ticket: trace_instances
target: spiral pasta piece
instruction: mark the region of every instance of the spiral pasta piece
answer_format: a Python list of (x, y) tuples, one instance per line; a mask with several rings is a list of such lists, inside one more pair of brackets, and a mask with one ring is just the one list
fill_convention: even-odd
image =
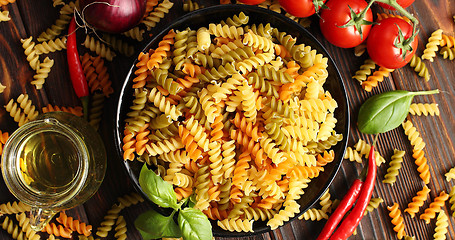
[(419, 133), (414, 126), (410, 120), (406, 120), (408, 121), (402, 123), (402, 126), (404, 130), (406, 135), (407, 135), (410, 142), (414, 149), (415, 150), (421, 150), (425, 147), (425, 143), (422, 138), (421, 138)]
[(399, 172), (398, 172), (401, 167), (401, 163), (403, 162), (403, 156), (405, 155), (405, 151), (401, 151), (396, 149), (394, 149), (394, 153), (391, 158), (391, 160), (389, 164), (389, 168), (387, 168), (387, 174), (384, 176), (383, 183), (387, 183), (393, 185), (393, 184), (396, 180), (396, 176), (397, 176)]
[(45, 225), (45, 226), (42, 230), (42, 232), (47, 232), (48, 234), (58, 236), (56, 237), (70, 238), (72, 237), (72, 233), (73, 231), (62, 226), (63, 225), (58, 225), (54, 223), (49, 223)]
[(320, 221), (324, 219), (328, 219), (328, 216), (326, 212), (321, 209), (311, 208), (302, 214), (300, 219), (302, 219), (314, 221)]
[(176, 121), (178, 117), (182, 115), (182, 113), (177, 109), (175, 105), (171, 105), (171, 103), (159, 92), (157, 88), (153, 88), (150, 92), (147, 97), (148, 101), (154, 104), (160, 111), (166, 113), (164, 114), (170, 115), (172, 120)]
[(210, 34), (214, 35), (217, 37), (223, 37), (233, 39), (240, 39), (241, 36), (245, 34), (244, 33), (243, 28), (239, 27), (225, 25), (219, 24), (215, 24), (211, 23), (213, 24), (209, 24), (209, 30)]
[(419, 213), (419, 209), (427, 199), (429, 194), (431, 190), (426, 186), (423, 186), (423, 189), (417, 192), (417, 195), (413, 197), (411, 202), (407, 204), (409, 205), (408, 206), (404, 211), (408, 213), (413, 218), (418, 211)]
[(417, 170), (420, 174), (419, 173), (420, 178), (424, 181), (425, 184), (428, 184), (430, 181), (430, 176), (429, 165), (428, 165), (426, 157), (423, 155), (425, 154), (423, 150), (424, 149), (418, 150), (414, 149), (412, 155), (415, 160), (415, 164), (417, 165)]
[(20, 213), (22, 214), (16, 214), (16, 219), (18, 222), (18, 224), (21, 229), (24, 234), (25, 232), (25, 238), (29, 240), (39, 240), (40, 238), (40, 237), (37, 233), (37, 232), (32, 229), (30, 224), (30, 220), (26, 215), (25, 213)]
[(452, 212), (452, 216), (454, 216), (455, 214), (455, 186), (452, 186), (452, 187), (449, 193), (449, 201), (450, 209)]
[(7, 10), (3, 11), (0, 11), (0, 22), (5, 22), (11, 20), (10, 16), (9, 15), (9, 11), (5, 11)]
[(138, 27), (140, 26), (137, 26), (133, 28), (128, 30), (128, 31), (121, 33), (123, 35), (127, 37), (140, 42), (144, 40), (144, 36), (145, 30), (140, 28)]
[(93, 37), (91, 37), (87, 35), (83, 44), (86, 48), (109, 61), (112, 61), (113, 59), (116, 55), (112, 50), (103, 43)]
[(37, 39), (39, 42), (43, 42), (52, 40), (58, 37), (67, 27), (71, 19), (71, 15), (65, 12), (70, 10), (72, 14), (74, 9), (74, 4), (70, 5), (68, 4), (64, 6), (63, 6), (60, 12), (60, 14), (58, 18), (51, 26), (39, 35)]
[(131, 207), (129, 206), (135, 205), (139, 203), (144, 202), (144, 200), (138, 193), (134, 192), (132, 192), (132, 193), (124, 195), (118, 198), (117, 199), (120, 204), (125, 207)]
[(66, 228), (72, 230), (70, 231), (75, 231), (85, 236), (90, 236), (92, 228), (92, 226), (90, 225), (86, 225), (86, 223), (80, 222), (79, 220), (75, 220), (71, 217), (68, 217), (64, 212), (60, 212), (59, 217), (55, 219)]
[(446, 180), (447, 181), (449, 182), (450, 180), (455, 179), (455, 167), (453, 168), (452, 168), (445, 174)]
[(33, 40), (33, 37), (30, 37), (26, 39), (21, 39), (22, 46), (24, 50), (25, 55), (27, 56), (27, 60), (32, 69), (35, 70), (39, 69), (39, 64), (40, 64), (38, 55), (35, 48), (35, 44)]
[(164, 16), (168, 13), (169, 13), (169, 10), (173, 7), (174, 3), (168, 0), (163, 0), (162, 2), (151, 11), (150, 10), (149, 14), (140, 22), (145, 25), (147, 29), (147, 31), (149, 31), (159, 23)]
[(31, 121), (34, 120), (35, 120), (39, 113), (34, 109), (36, 108), (35, 106), (29, 98), (28, 94), (21, 94), (17, 99), (17, 103), (18, 103), (20, 107), (24, 112), (27, 116), (27, 119)]
[(96, 236), (101, 237), (107, 237), (108, 234), (112, 229), (115, 223), (119, 216), (120, 211), (125, 207), (121, 204), (115, 204), (109, 209), (107, 213), (104, 217), (102, 222), (101, 222), (99, 227), (98, 227), (96, 232)]
[(63, 38), (58, 38), (54, 40), (48, 40), (50, 41), (40, 43), (35, 45), (36, 53), (37, 54), (47, 54), (51, 52), (62, 51), (60, 50), (66, 49), (66, 44), (67, 38), (65, 37), (61, 37)]
[(352, 78), (358, 80), (361, 85), (362, 83), (362, 82), (367, 80), (368, 76), (370, 76), (372, 72), (376, 67), (376, 65), (374, 61), (368, 58), (364, 62), (360, 67), (360, 68), (355, 74)]
[(39, 63), (39, 67), (36, 71), (36, 74), (32, 77), (35, 79), (30, 82), (32, 83), (30, 84), (35, 85), (36, 89), (41, 89), (45, 82), (45, 81), (49, 74), (53, 65), (54, 65), (54, 60), (50, 59), (47, 57), (46, 57), (43, 62)]
[(421, 116), (422, 114), (425, 116), (429, 116), (427, 115), (434, 116), (439, 116), (440, 114), (438, 104), (434, 103), (428, 104), (430, 103), (412, 103), (410, 106), (409, 113), (413, 115), (416, 115)]
[(115, 229), (115, 233), (114, 235), (115, 239), (122, 240), (126, 240), (127, 238), (127, 227), (126, 222), (123, 216), (121, 214), (116, 221)]
[(299, 205), (294, 201), (290, 201), (285, 207), (285, 208), (281, 210), (270, 219), (267, 223), (267, 225), (271, 227), (272, 231), (273, 230), (279, 227), (278, 226), (282, 225), (284, 221), (288, 221), (289, 219), (290, 218), (295, 216), (295, 214), (299, 212)]
[(29, 120), (26, 115), (18, 105), (12, 98), (5, 107), (5, 109), (10, 115), (13, 119), (14, 121), (18, 123), (19, 127), (23, 125), (28, 122), (29, 122)]
[(185, 0), (183, 4), (183, 11), (187, 12), (191, 12), (202, 8), (204, 7), (203, 5), (199, 5), (199, 3), (191, 0)]
[(113, 36), (115, 35), (107, 34), (106, 33), (102, 35), (102, 39), (114, 50), (123, 55), (129, 57), (133, 55), (134, 53), (134, 47), (126, 42), (117, 37)]
[(441, 38), (442, 37), (440, 41), (440, 45), (439, 46), (443, 47), (447, 46), (449, 48), (453, 48), (455, 45), (455, 37), (446, 35), (447, 34), (441, 34)]
[(83, 115), (82, 111), (82, 107), (79, 106), (75, 107), (64, 107), (54, 106), (50, 104), (49, 104), (41, 109), (41, 111), (44, 113), (48, 112), (61, 111), (73, 114), (77, 116), (82, 117)]
[(429, 81), (430, 77), (428, 69), (425, 64), (418, 55), (413, 55), (409, 63), (410, 66), (414, 68), (415, 72), (417, 72), (419, 76), (424, 78), (427, 81)]
[(365, 211), (364, 216), (368, 214), (368, 213), (373, 211), (373, 210), (378, 208), (381, 203), (385, 201), (381, 198), (371, 198), (369, 202)]
[(397, 234), (397, 238), (400, 239), (401, 239), (406, 235), (404, 227), (404, 221), (397, 203), (393, 203), (395, 204), (392, 206), (388, 206), (387, 208), (389, 211), (389, 215), (392, 219), (391, 221), (394, 226), (394, 230)]
[(439, 53), (443, 56), (444, 59), (454, 60), (455, 58), (455, 48), (450, 48), (446, 46), (442, 48), (441, 49)]
[(242, 232), (253, 232), (252, 225), (253, 227), (253, 220), (249, 220), (247, 219), (243, 220), (239, 218), (235, 219), (231, 219), (227, 218), (226, 219), (219, 221), (217, 221), (217, 225), (223, 229), (228, 231), (235, 232), (233, 231)]
[(19, 228), (19, 226), (6, 216), (2, 223), (2, 228), (10, 234), (13, 240), (14, 239), (22, 240), (26, 239), (25, 235), (24, 234)]
[(445, 191), (441, 191), (439, 195), (431, 202), (428, 208), (426, 208), (424, 213), (420, 215), (419, 219), (425, 220), (426, 223), (429, 224), (431, 219), (433, 219), (435, 216), (436, 212), (440, 212), (442, 207), (444, 206), (445, 202), (449, 197), (449, 196)]
[(350, 147), (347, 147), (346, 150), (344, 157), (344, 159), (349, 159), (351, 161), (355, 161), (359, 163), (362, 163), (362, 159), (358, 151)]
[(445, 212), (443, 210), (439, 212), (436, 222), (435, 232), (433, 236), (434, 239), (437, 240), (444, 240), (446, 239), (446, 235), (448, 231), (448, 227), (449, 223), (448, 222), (448, 218)]
[(383, 67), (379, 67), (379, 69), (374, 72), (373, 75), (369, 76), (365, 82), (364, 80), (361, 84), (363, 89), (369, 92), (373, 91), (372, 90), (372, 88), (376, 87), (378, 84), (378, 83), (383, 81), (385, 77), (388, 77), (390, 73), (394, 71), (394, 69), (390, 69)]
[(442, 29), (438, 29), (434, 31), (428, 39), (428, 43), (426, 45), (422, 56), (422, 60), (428, 60), (431, 62), (433, 62), (433, 58), (437, 55), (435, 53), (438, 49), (439, 44), (440, 46), (440, 42), (442, 39), (442, 34), (443, 30)]

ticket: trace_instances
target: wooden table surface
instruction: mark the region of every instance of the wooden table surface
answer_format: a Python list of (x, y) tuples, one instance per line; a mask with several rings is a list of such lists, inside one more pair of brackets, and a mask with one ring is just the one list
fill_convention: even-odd
[[(409, 116), (426, 143), (425, 151), (431, 174), (431, 180), (428, 186), (431, 190), (430, 199), (425, 202), (424, 208), (428, 207), (430, 201), (442, 191), (449, 192), (454, 183), (446, 181), (444, 174), (455, 165), (455, 146), (453, 140), (455, 136), (455, 62), (443, 58), (438, 54), (433, 62), (425, 61), (432, 79), (427, 82), (418, 76), (409, 65), (396, 70), (370, 93), (363, 90), (355, 79), (351, 78), (367, 56), (355, 57), (352, 49), (341, 49), (330, 44), (322, 37), (316, 18), (311, 18), (312, 22), (310, 30), (323, 44), (336, 62), (344, 79), (351, 109), (352, 120), (348, 146), (354, 145), (359, 138), (372, 142), (372, 136), (361, 134), (356, 127), (356, 118), (359, 107), (364, 100), (377, 93), (398, 89), (413, 91), (421, 90), (440, 89), (441, 94), (415, 98), (415, 102), (433, 102), (439, 104), (440, 116)], [(7, 22), (0, 22), (0, 82), (7, 87), (0, 97), (0, 106), (3, 106), (12, 98), (16, 99), (21, 93), (27, 93), (38, 109), (49, 104), (63, 106), (77, 106), (79, 102), (71, 87), (67, 69), (65, 51), (48, 54), (56, 62), (42, 90), (36, 90), (30, 83), (34, 73), (26, 60), (20, 40), (31, 36), (35, 38), (58, 18), (58, 9), (52, 7), (52, 0), (36, 0), (30, 1), (18, 0), (1, 8), (10, 12), (11, 20)], [(392, 131), (380, 135), (377, 144), (378, 150), (386, 159), (390, 159), (394, 148), (405, 150), (406, 154), (397, 181), (393, 186), (382, 183), (388, 164), (384, 164), (379, 168), (373, 197), (381, 197), (385, 201), (375, 210), (362, 219), (357, 235), (349, 239), (396, 239), (386, 206), (398, 203), (402, 211), (423, 186), (411, 155), (412, 149), (401, 127), (400, 127)], [(103, 138), (108, 154), (108, 167), (105, 179), (98, 192), (83, 205), (69, 211), (69, 214), (97, 227), (110, 207), (117, 202), (117, 198), (134, 191), (120, 160), (114, 150), (113, 121), (118, 92), (129, 68), (135, 57), (123, 57), (119, 55), (113, 61), (107, 64), (115, 93), (113, 97), (107, 99), (99, 132)], [(430, 34), (440, 28), (448, 35), (454, 36), (455, 24), (452, 17), (455, 13), (455, 2), (451, 0), (418, 0), (407, 9), (420, 20), (418, 54), (421, 55)], [(318, 222), (296, 220), (274, 231), (244, 239), (315, 239), (326, 221)], [(342, 198), (350, 185), (363, 167), (359, 164), (345, 160), (330, 189), (333, 200)], [(432, 239), (435, 226), (434, 219), (429, 225), (422, 220), (403, 214), (406, 233), (419, 239)], [(132, 224), (140, 212), (149, 208), (145, 202), (126, 209), (122, 213), (126, 218), (128, 226), (128, 239), (140, 239), (139, 235)], [(175, 18), (184, 14), (181, 1), (173, 0), (175, 4), (171, 11), (150, 33), (156, 34)], [(0, 107), (0, 131), (11, 133), (18, 127), (3, 107)], [(15, 200), (1, 180), (0, 183), (0, 203)], [(447, 239), (455, 239), (455, 219), (450, 216)], [(12, 239), (5, 231), (0, 230), (0, 239)], [(136, 43), (136, 50), (141, 49), (147, 41), (148, 37), (142, 42)], [(447, 200), (444, 209), (449, 215), (453, 215)], [(205, 6), (213, 5), (217, 2), (204, 1)], [(375, 7), (374, 12), (382, 11)]]

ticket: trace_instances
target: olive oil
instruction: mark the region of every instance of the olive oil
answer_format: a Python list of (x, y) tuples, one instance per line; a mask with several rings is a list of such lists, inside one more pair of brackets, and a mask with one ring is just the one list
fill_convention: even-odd
[(11, 135), (4, 146), (2, 157), (2, 176), (10, 192), (18, 199), (24, 203), (31, 206), (30, 219), (30, 225), (33, 230), (39, 231), (48, 223), (57, 212), (74, 207), (85, 202), (97, 191), (104, 177), (106, 169), (106, 154), (102, 140), (96, 131), (84, 119), (68, 113), (60, 112), (51, 112), (40, 115), (35, 121), (24, 124)]
[(67, 135), (53, 131), (43, 130), (32, 135), (27, 138), (19, 148), (19, 153), (17, 161), (20, 166), (19, 171), (23, 181), (28, 189), (36, 193), (43, 194), (50, 194), (64, 191), (74, 183), (75, 178), (80, 170), (80, 154), (78, 153), (77, 144)]

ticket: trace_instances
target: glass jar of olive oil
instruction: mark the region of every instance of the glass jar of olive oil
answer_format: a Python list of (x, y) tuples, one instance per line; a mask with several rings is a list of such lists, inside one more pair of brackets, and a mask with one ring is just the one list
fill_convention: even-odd
[(53, 112), (40, 115), (37, 119), (22, 126), (11, 135), (4, 147), (2, 157), (2, 175), (7, 186), (13, 195), (19, 200), (31, 206), (31, 226), (36, 230), (43, 228), (57, 212), (74, 207), (85, 202), (97, 191), (104, 177), (106, 169), (106, 153), (102, 140), (95, 130), (83, 119), (74, 115), (63, 112)]

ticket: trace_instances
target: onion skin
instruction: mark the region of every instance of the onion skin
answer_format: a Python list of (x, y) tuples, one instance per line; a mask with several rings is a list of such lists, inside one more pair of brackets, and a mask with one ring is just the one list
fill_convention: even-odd
[(105, 32), (116, 33), (121, 33), (127, 31), (137, 25), (143, 17), (145, 12), (146, 0), (80, 0), (80, 7), (85, 21), (92, 27)]

